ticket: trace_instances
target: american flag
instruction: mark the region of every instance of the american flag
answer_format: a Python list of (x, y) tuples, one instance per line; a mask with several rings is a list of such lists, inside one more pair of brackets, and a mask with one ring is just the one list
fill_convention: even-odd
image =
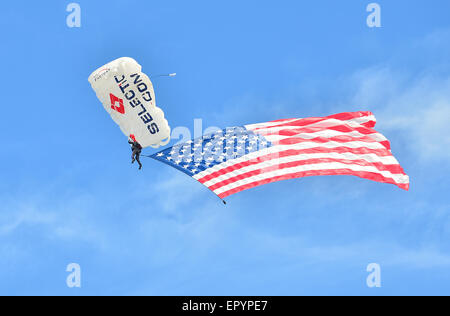
[(227, 128), (169, 148), (150, 156), (189, 175), (207, 187), (222, 199), (232, 194), (264, 184), (283, 180), (308, 176), (331, 175), (351, 175), (380, 182), (393, 184), (405, 190), (409, 190), (409, 178), (392, 154), (389, 141), (374, 129), (376, 120), (372, 112), (347, 112), (324, 117), (285, 119), (263, 123)]

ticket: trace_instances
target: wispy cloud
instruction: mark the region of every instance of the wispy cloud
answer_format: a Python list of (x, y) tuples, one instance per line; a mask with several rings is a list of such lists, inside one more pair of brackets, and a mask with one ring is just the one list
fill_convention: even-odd
[(446, 267), (450, 267), (450, 254), (442, 251), (433, 246), (418, 246), (406, 247), (394, 242), (385, 240), (380, 236), (379, 240), (353, 242), (346, 244), (341, 244), (332, 242), (325, 244), (321, 244), (312, 240), (299, 236), (293, 236), (285, 237), (252, 230), (249, 237), (255, 240), (251, 243), (264, 248), (258, 249), (264, 252), (268, 252), (279, 257), (289, 258), (290, 262), (295, 261), (304, 264), (312, 264), (335, 263), (344, 262), (356, 264), (365, 260), (369, 263), (372, 260), (379, 260), (383, 265), (388, 266), (402, 267), (410, 269), (423, 268)]
[(30, 196), (24, 197), (12, 196), (11, 200), (2, 206), (0, 220), (0, 236), (5, 244), (11, 242), (15, 244), (21, 240), (20, 236), (22, 231), (31, 231), (35, 237), (36, 243), (45, 239), (76, 242), (87, 242), (100, 249), (106, 247), (106, 238), (102, 234), (101, 230), (97, 230), (88, 213), (97, 207), (92, 204), (92, 196), (84, 194), (76, 194), (72, 196), (59, 199), (49, 196), (44, 196), (36, 197)]
[(25, 226), (29, 225), (33, 226), (38, 225), (46, 225), (54, 223), (56, 220), (56, 214), (52, 213), (43, 213), (36, 210), (35, 206), (29, 205), (31, 206), (23, 206), (18, 209), (14, 207), (14, 214), (6, 214), (2, 211), (2, 219), (0, 223), (0, 236), (4, 236), (12, 233), (21, 226)]
[(378, 120), (378, 129), (390, 131), (399, 135), (405, 145), (413, 151), (416, 156), (425, 161), (440, 159), (450, 160), (450, 126), (448, 122), (450, 115), (450, 77), (443, 77), (433, 73), (423, 73), (416, 76), (412, 74), (406, 74), (388, 67), (379, 67), (361, 70), (350, 77), (358, 88), (356, 93), (351, 99), (351, 104), (357, 104), (366, 105), (374, 111)]

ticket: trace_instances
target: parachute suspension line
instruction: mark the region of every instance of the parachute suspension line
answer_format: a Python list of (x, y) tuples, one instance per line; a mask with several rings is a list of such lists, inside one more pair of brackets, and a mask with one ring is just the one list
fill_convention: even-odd
[(162, 77), (174, 77), (178, 74), (174, 73), (169, 73), (171, 74), (162, 74), (158, 75), (150, 76), (151, 79)]

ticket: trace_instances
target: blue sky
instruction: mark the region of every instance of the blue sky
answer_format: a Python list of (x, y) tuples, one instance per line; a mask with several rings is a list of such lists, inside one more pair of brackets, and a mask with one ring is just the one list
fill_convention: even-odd
[[(0, 164), (0, 294), (79, 295), (289, 295), (317, 294), (334, 295), (413, 295), (450, 294), (450, 204), (449, 193), (450, 129), (450, 26), (448, 1), (380, 1), (383, 27), (374, 29), (366, 26), (366, 7), (371, 1), (114, 1), (81, 1), (82, 28), (66, 27), (66, 7), (71, 1), (3, 2), (0, 17), (2, 102)], [(226, 207), (206, 189), (188, 177), (155, 161), (145, 159), (142, 173), (129, 163), (130, 150), (125, 138), (100, 105), (86, 78), (99, 66), (124, 55), (137, 59), (147, 74), (178, 72), (176, 79), (161, 78), (154, 81), (158, 106), (163, 108), (172, 127), (185, 126), (192, 129), (195, 117), (203, 119), (203, 126), (232, 126), (284, 118), (328, 115), (344, 111), (373, 110), (378, 120), (377, 129), (392, 141), (393, 152), (411, 178), (411, 190), (407, 193), (393, 186), (352, 177), (315, 177), (286, 181), (255, 188), (228, 198)], [(82, 268), (82, 288), (76, 289), (66, 287), (66, 265), (77, 262)], [(382, 288), (373, 289), (366, 287), (366, 266), (371, 262), (381, 264)]]

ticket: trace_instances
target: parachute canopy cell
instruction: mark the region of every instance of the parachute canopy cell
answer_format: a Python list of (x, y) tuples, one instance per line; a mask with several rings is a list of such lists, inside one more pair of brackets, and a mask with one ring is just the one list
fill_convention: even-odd
[(151, 147), (156, 148), (166, 145), (170, 139), (170, 128), (162, 110), (156, 106), (155, 96), (153, 86), (148, 76), (141, 72), (142, 67), (132, 58), (124, 57), (113, 61), (101, 67), (92, 73), (88, 79), (97, 96), (110, 116), (119, 126), (123, 133), (127, 136), (133, 134), (142, 147)]

